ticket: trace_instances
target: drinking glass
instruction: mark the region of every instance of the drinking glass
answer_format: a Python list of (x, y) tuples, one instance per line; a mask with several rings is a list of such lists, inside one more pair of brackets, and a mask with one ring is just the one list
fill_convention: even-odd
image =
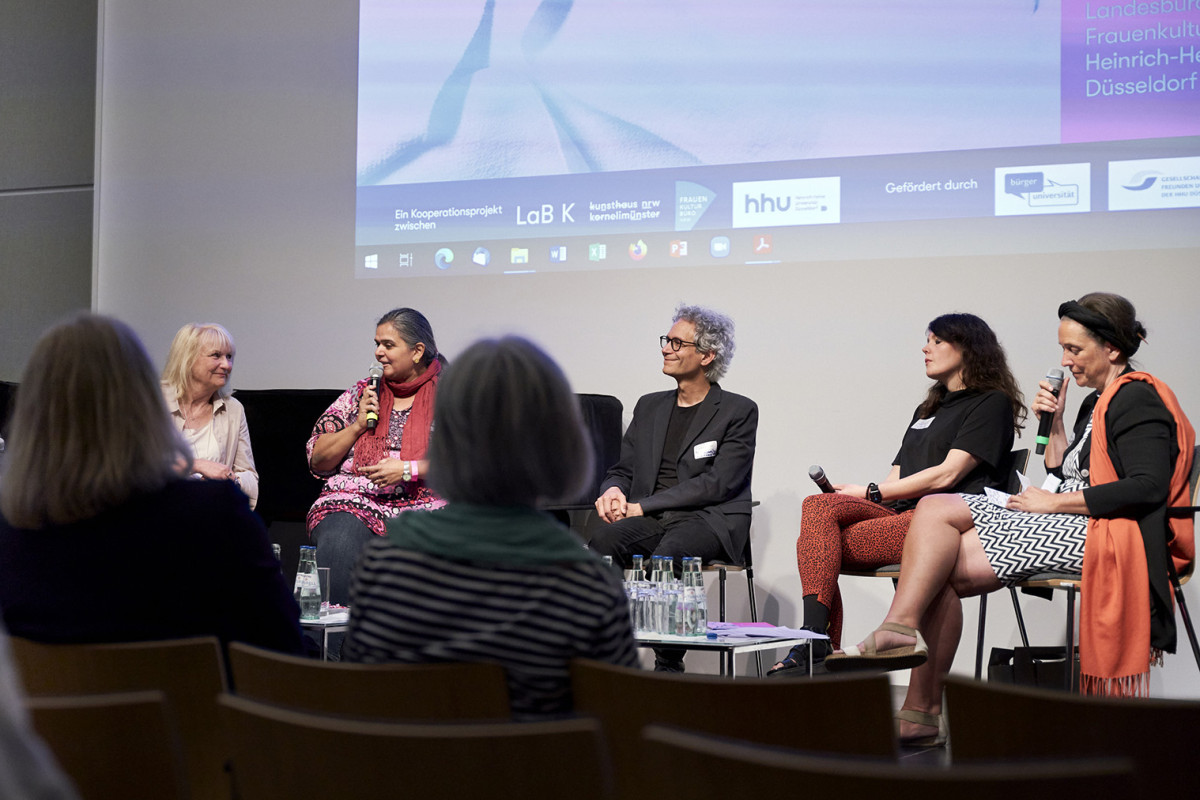
[(330, 613), (329, 608), (330, 572), (332, 568), (324, 567), (317, 567), (321, 598), (320, 615), (323, 619)]

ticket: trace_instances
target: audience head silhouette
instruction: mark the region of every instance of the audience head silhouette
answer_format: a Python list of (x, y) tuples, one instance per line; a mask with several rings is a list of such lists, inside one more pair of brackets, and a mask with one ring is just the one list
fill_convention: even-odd
[(190, 467), (191, 453), (168, 419), (158, 378), (141, 341), (128, 325), (109, 317), (84, 312), (51, 328), (38, 341), (22, 376), (10, 426), (6, 470), (0, 509), (11, 524), (29, 529), (87, 519), (128, 499), (132, 494), (158, 489)]
[(448, 501), (495, 506), (534, 506), (540, 501), (552, 501), (575, 496), (590, 482), (592, 473), (592, 445), (583, 425), (579, 405), (564, 375), (552, 359), (532, 343), (517, 336), (477, 341), (459, 356), (443, 376), (437, 397), (429, 456), (429, 482)]

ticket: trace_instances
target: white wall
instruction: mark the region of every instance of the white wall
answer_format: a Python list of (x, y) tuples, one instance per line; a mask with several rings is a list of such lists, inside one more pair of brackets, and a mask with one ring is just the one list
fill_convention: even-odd
[[(409, 304), (427, 313), (450, 359), (477, 336), (517, 331), (538, 340), (560, 361), (578, 391), (615, 394), (630, 410), (639, 394), (668, 387), (656, 343), (678, 301), (711, 305), (732, 315), (738, 324), (738, 352), (724, 387), (757, 399), (762, 413), (753, 492), (761, 502), (753, 525), (761, 608), (769, 621), (798, 623), (800, 592), (793, 553), (802, 498), (812, 490), (806, 467), (821, 462), (835, 481), (865, 482), (885, 476), (906, 424), (926, 387), (920, 352), (926, 323), (941, 312), (971, 311), (993, 323), (1028, 391), (1058, 358), (1056, 304), (1091, 290), (1117, 291), (1133, 299), (1151, 334), (1141, 364), (1172, 384), (1184, 405), (1200, 418), (1200, 378), (1190, 364), (1199, 337), (1200, 249), (864, 261), (389, 281), (352, 279), (357, 8), (353, 0), (298, 0), (288, 3), (236, 0), (110, 0), (102, 3), (95, 307), (131, 321), (161, 360), (174, 331), (186, 320), (221, 320), (239, 340), (235, 384), (246, 388), (341, 387), (363, 374), (371, 359), (373, 320), (390, 307)], [(845, 580), (847, 639), (864, 635), (882, 616), (892, 592), (887, 581)], [(1200, 674), (1188, 654), (1172, 657), (1153, 679), (1156, 694), (1200, 697)], [(1026, 601), (1038, 642), (1061, 641), (1062, 604)], [(988, 646), (1016, 640), (1007, 597), (994, 596)], [(744, 592), (737, 577), (730, 579), (734, 616), (744, 616)], [(967, 601), (965, 639), (973, 642), (976, 601)], [(956, 668), (971, 669), (974, 647), (963, 646)], [(1200, 217), (1183, 212), (1180, 224), (1196, 225)], [(1032, 447), (1031, 429), (1020, 444)]]

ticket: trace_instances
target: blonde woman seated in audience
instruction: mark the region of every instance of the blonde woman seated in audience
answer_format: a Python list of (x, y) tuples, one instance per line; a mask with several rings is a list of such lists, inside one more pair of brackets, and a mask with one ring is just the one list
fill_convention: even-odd
[(236, 349), (233, 339), (226, 329), (215, 323), (187, 323), (176, 333), (162, 375), (162, 392), (173, 422), (192, 449), (194, 475), (205, 479), (234, 481), (249, 499), (251, 508), (255, 506), (258, 496), (258, 474), (255, 467), (244, 409), (239, 401), (231, 397), (232, 388), (230, 380)]
[(49, 330), (36, 345), (17, 393), (0, 499), (0, 609), (11, 634), (43, 642), (119, 642), (211, 635), (287, 652), (302, 652), (298, 608), (281, 574), (261, 520), (250, 509), (245, 495), (230, 481), (186, 480), (193, 471), (191, 451), (169, 420), (157, 378), (141, 342), (127, 325), (109, 317), (82, 314)]
[(628, 608), (620, 575), (584, 546), (581, 540), (537, 506), (578, 494), (591, 478), (591, 446), (576, 399), (558, 366), (532, 343), (517, 337), (476, 342), (446, 371), (436, 400), (428, 481), (449, 504), (439, 511), (404, 513), (388, 523), (387, 535), (367, 543), (352, 582), (350, 628), (343, 651), (344, 660), (366, 662), (492, 661), (506, 667), (514, 717), (525, 718), (566, 714), (572, 707), (568, 669), (571, 658), (584, 657), (625, 666), (637, 666)]

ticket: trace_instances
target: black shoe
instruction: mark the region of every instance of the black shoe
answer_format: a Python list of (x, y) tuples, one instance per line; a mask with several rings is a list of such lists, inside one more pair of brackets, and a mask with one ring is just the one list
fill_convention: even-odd
[(654, 672), (676, 673), (680, 674), (685, 673), (685, 667), (683, 657), (680, 651), (670, 650), (661, 650), (655, 649), (655, 655)]
[(813, 639), (806, 643), (793, 646), (787, 655), (780, 662), (781, 666), (776, 667), (768, 671), (767, 677), (778, 678), (784, 678), (805, 677), (809, 676), (808, 659), (808, 648), (812, 647), (813, 675), (828, 674), (824, 664), (826, 656), (832, 652), (832, 646), (828, 639)]

